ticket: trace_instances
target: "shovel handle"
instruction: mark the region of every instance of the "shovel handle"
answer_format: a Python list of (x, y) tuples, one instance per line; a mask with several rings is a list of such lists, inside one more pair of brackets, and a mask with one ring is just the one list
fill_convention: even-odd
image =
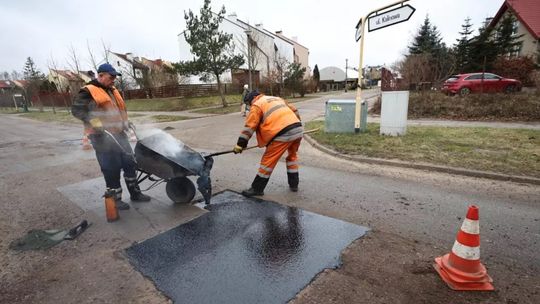
[[(225, 154), (234, 153), (234, 150), (226, 150), (228, 151), (223, 151), (210, 154), (205, 156), (206, 157), (211, 157)], [(244, 149), (244, 150), (248, 150), (253, 149), (259, 147), (257, 146), (252, 146)]]

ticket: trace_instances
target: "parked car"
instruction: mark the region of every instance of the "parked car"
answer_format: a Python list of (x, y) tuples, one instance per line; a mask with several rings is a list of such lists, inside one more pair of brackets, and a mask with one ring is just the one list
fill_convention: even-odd
[(461, 96), (467, 95), (471, 93), (476, 93), (481, 92), (490, 93), (501, 92), (510, 93), (521, 90), (522, 85), (520, 81), (513, 79), (506, 78), (490, 73), (470, 73), (466, 74), (460, 74), (451, 76), (444, 83), (441, 91), (446, 94), (451, 95), (458, 94)]

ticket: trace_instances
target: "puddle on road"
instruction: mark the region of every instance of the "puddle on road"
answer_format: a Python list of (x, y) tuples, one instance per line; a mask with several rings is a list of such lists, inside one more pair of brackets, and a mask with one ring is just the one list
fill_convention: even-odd
[(361, 237), (367, 232), (368, 228), (268, 201), (245, 197), (234, 192), (226, 191), (213, 196), (211, 205), (206, 206), (209, 212), (191, 221), (128, 248), (126, 254), (135, 268), (151, 279), (161, 291), (177, 303), (285, 303), (291, 299), (311, 281), (313, 277), (326, 268), (337, 268), (340, 264), (340, 252), (353, 241)]

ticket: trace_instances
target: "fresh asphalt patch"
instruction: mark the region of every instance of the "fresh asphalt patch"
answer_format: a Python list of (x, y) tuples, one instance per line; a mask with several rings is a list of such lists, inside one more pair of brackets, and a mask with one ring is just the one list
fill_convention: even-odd
[(340, 255), (342, 250), (355, 240), (363, 236), (369, 229), (365, 227), (280, 204), (255, 198), (248, 198), (231, 191), (225, 191), (214, 196), (211, 204), (205, 207), (208, 212), (190, 221), (130, 247), (126, 251), (126, 255), (135, 268), (153, 281), (159, 290), (177, 303), (286, 303), (308, 284), (319, 273), (327, 268), (336, 268), (341, 264)]

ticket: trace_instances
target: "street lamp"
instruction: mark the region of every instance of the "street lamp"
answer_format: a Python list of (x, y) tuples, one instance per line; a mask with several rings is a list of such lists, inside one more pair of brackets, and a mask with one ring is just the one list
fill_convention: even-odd
[(347, 92), (347, 77), (348, 79), (347, 75), (348, 76), (347, 72), (348, 68), (348, 59), (346, 59), (345, 75), (345, 82), (344, 91)]
[(253, 90), (252, 83), (251, 64), (251, 56), (250, 52), (251, 52), (250, 44), (251, 40), (250, 35), (252, 31), (249, 28), (244, 31), (246, 33), (247, 37), (247, 51), (248, 69), (249, 85), (249, 89), (252, 90)]

